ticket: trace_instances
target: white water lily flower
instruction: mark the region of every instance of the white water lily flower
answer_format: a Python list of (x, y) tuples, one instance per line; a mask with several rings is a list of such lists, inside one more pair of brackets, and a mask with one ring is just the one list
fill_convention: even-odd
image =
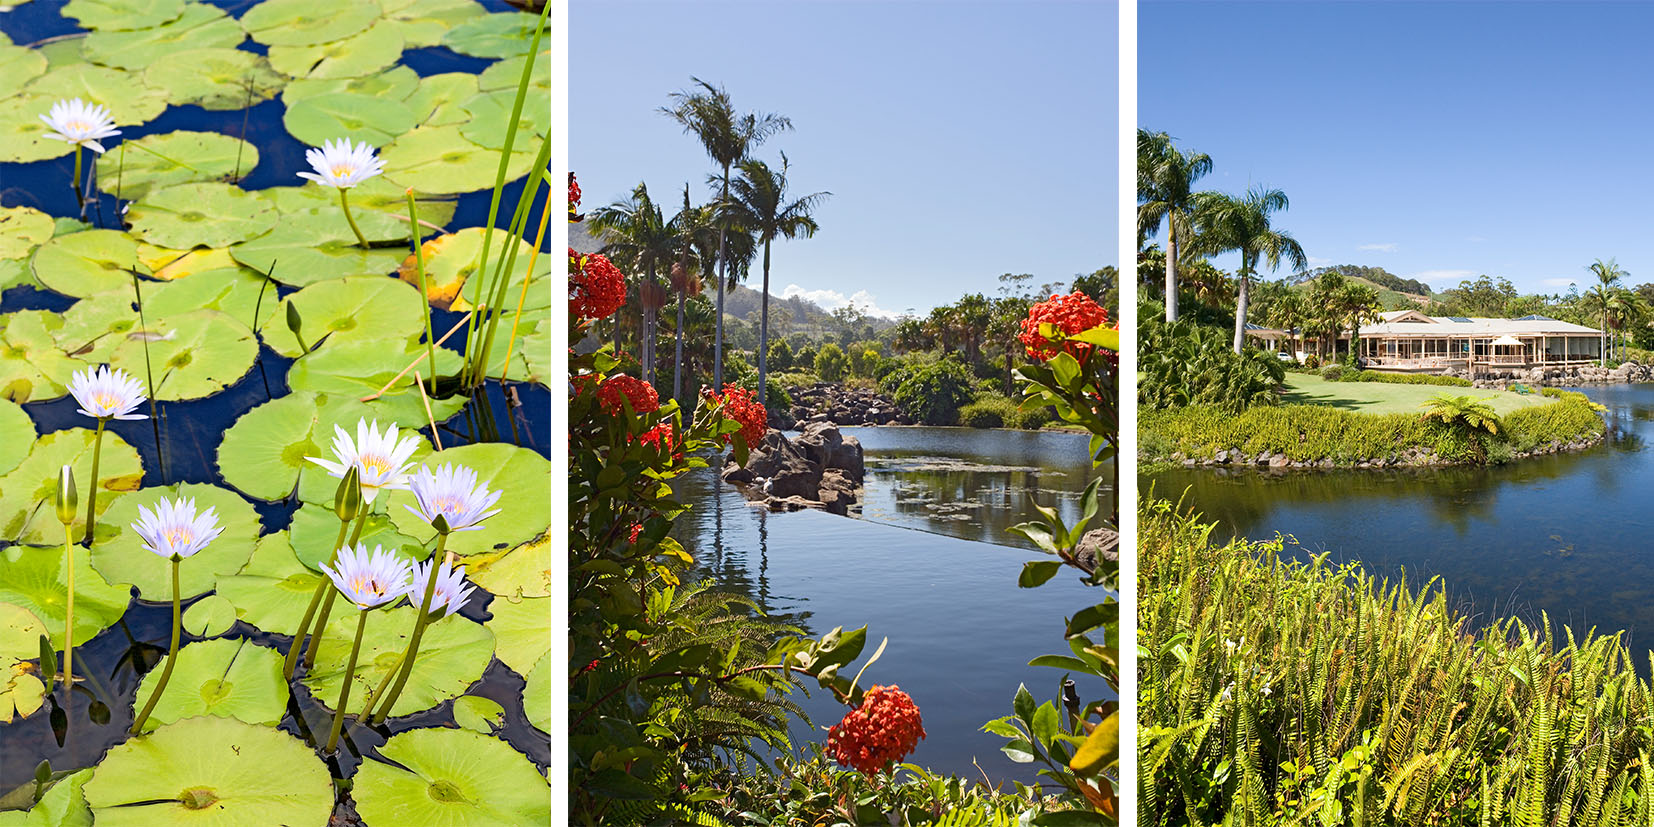
[(299, 176), (319, 183), (344, 189), (352, 187), (383, 172), (384, 162), (375, 156), (375, 148), (365, 142), (356, 145), (347, 138), (326, 142), (321, 149), (312, 148), (306, 152), (306, 159), (316, 172), (298, 172)]
[(130, 413), (147, 399), (142, 387), (137, 380), (119, 369), (110, 370), (108, 365), (74, 373), (68, 385), (68, 389), (80, 406), (78, 412), (97, 419), (112, 418), (122, 420), (147, 420), (147, 415)]
[(63, 141), (88, 148), (102, 155), (105, 150), (99, 140), (121, 134), (116, 128), (108, 109), (100, 105), (90, 104), (77, 97), (70, 100), (60, 100), (53, 105), (48, 115), (38, 116), (51, 129), (44, 137)]
[[(433, 612), (442, 611), (446, 617), (461, 610), (477, 586), (467, 586), (464, 577), (464, 566), (454, 567), (444, 560), (440, 565), (430, 607)], [(424, 591), (429, 580), (431, 561), (414, 564), (406, 593), (411, 605), (417, 609), (424, 599)]]
[(362, 609), (370, 609), (392, 601), (405, 594), (411, 569), (409, 561), (378, 545), (370, 555), (364, 543), (354, 547), (346, 546), (338, 551), (336, 570), (324, 563), (320, 566), (340, 591)]
[(164, 558), (189, 558), (202, 550), (223, 531), (217, 520), (214, 507), (210, 507), (198, 515), (194, 499), (181, 497), (174, 500), (160, 500), (154, 512), (139, 505), (139, 519), (130, 525), (144, 541), (144, 548)]
[(502, 492), (494, 492), (478, 484), (477, 474), (468, 467), (445, 464), (434, 472), (422, 466), (410, 484), (418, 506), (405, 506), (410, 511), (433, 523), (439, 516), (445, 519), (450, 531), (480, 530), (479, 522), (497, 513), (499, 509), (487, 510), (499, 500)]
[(376, 420), (370, 425), (365, 418), (358, 421), (356, 438), (354, 442), (345, 430), (335, 424), (336, 436), (332, 446), (337, 462), (314, 457), (305, 457), (328, 470), (331, 476), (342, 479), (352, 466), (357, 467), (363, 503), (371, 504), (380, 489), (405, 489), (409, 487), (407, 469), (412, 465), (408, 460), (418, 446), (418, 435), (412, 432), (400, 441), (397, 440), (398, 428), (393, 422), (382, 434)]

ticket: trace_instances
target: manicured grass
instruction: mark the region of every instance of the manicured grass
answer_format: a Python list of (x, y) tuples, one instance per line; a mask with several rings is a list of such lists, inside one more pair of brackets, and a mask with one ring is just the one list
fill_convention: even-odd
[(1440, 394), (1465, 395), (1480, 399), (1491, 399), (1490, 403), (1496, 412), (1503, 415), (1522, 408), (1552, 403), (1552, 399), (1534, 393), (1526, 395), (1505, 391), (1425, 385), (1411, 385), (1371, 382), (1333, 382), (1310, 374), (1288, 373), (1285, 382), (1286, 390), (1282, 397), (1283, 404), (1301, 404), (1322, 405), (1365, 413), (1419, 413), (1426, 402)]

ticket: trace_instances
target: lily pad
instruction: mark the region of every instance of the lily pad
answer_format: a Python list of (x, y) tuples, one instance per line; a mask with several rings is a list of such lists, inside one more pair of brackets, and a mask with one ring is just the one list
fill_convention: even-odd
[(418, 88), (404, 101), (412, 111), (416, 125), (439, 126), (465, 123), (471, 117), (461, 105), (478, 93), (478, 75), (459, 72), (453, 72), (424, 77)]
[(534, 539), (509, 549), (483, 552), (467, 558), (464, 564), (467, 578), (487, 592), (510, 599), (548, 597), (551, 592), (551, 573), (552, 561), (551, 536), (549, 531)]
[[(521, 55), (528, 51), (540, 21), (539, 15), (524, 13), (498, 13), (475, 18), (454, 27), (443, 39), (443, 45), (462, 54), (484, 58), (503, 58)], [(547, 34), (541, 34), (541, 44), (546, 43)]]
[[(561, 374), (560, 363), (554, 368), (549, 364), (550, 348), (549, 335), (540, 329), (547, 325), (546, 310), (525, 308), (519, 320), (514, 305), (508, 307), (493, 330), (488, 359), (489, 365), (486, 372), (489, 377), (499, 379), (509, 357), (510, 369), (505, 372), (505, 380), (517, 382), (532, 382), (548, 386), (554, 369)], [(537, 280), (530, 285), (530, 294), (542, 283)], [(518, 325), (513, 334), (513, 321)], [(546, 358), (540, 358), (542, 350)]]
[(504, 707), (491, 699), (470, 695), (463, 695), (455, 700), (453, 710), (456, 723), (462, 728), (486, 735), (491, 735), (504, 726)]
[(525, 714), (531, 725), (543, 732), (550, 734), (552, 696), (551, 698), (552, 657), (548, 652), (530, 671), (527, 677), (522, 701)]
[[(508, 89), (481, 93), (465, 102), (462, 107), (471, 115), (471, 120), (461, 127), (461, 134), (475, 144), (491, 149), (503, 149), (508, 134), (508, 126), (513, 126), (510, 116), (516, 97), (516, 87)], [(532, 95), (526, 99), (514, 126), (516, 133), (514, 146), (520, 148), (529, 142), (532, 137), (543, 137), (549, 133), (551, 117), (550, 109), (536, 104)]]
[(190, 183), (158, 189), (132, 205), (127, 215), (133, 234), (156, 245), (181, 249), (196, 247), (226, 247), (263, 235), (276, 227), (278, 218), (274, 205), (261, 195), (224, 183)]
[[(437, 467), (447, 462), (468, 467), (477, 473), (480, 484), (502, 495), (496, 506), (502, 511), (483, 522), (479, 530), (452, 533), (447, 548), (459, 554), (468, 555), (515, 546), (545, 532), (550, 524), (551, 465), (549, 460), (530, 449), (503, 443), (482, 443), (456, 447), (434, 453), (425, 460), (426, 466)], [(390, 491), (390, 514), (402, 532), (423, 542), (434, 536), (434, 530), (422, 518), (403, 507), (415, 501), (410, 491)]]
[(93, 774), (92, 767), (71, 774), (52, 784), (41, 799), (26, 815), (15, 811), (0, 814), (0, 825), (7, 827), (93, 827), (92, 813), (85, 801), (83, 787)]
[[(373, 404), (380, 416), (417, 429), (432, 420), (440, 423), (462, 408), (466, 398), (429, 399), (430, 417), (415, 385), (415, 373), (428, 372), (428, 359), (425, 347), (405, 344), (395, 348), (363, 338), (316, 350), (295, 362), (289, 372), (288, 381), (293, 391), (307, 391), (360, 399), (379, 392), (390, 385)], [(441, 375), (452, 375), (460, 369), (462, 360), (458, 353), (438, 347), (435, 351), (437, 370)], [(393, 377), (417, 359), (415, 367), (393, 383)]]
[(98, 157), (97, 183), (100, 190), (130, 200), (140, 200), (153, 191), (178, 184), (213, 181), (229, 181), (238, 175), (246, 175), (258, 164), (258, 150), (250, 143), (225, 135), (210, 132), (176, 131), (136, 139)]
[[(482, 91), (512, 90), (513, 95), (520, 84), (523, 65), (529, 58), (525, 53), (498, 61), (486, 68), (478, 77), (478, 87)], [(544, 49), (537, 56), (536, 64), (530, 78), (530, 88), (550, 92), (550, 49)], [(546, 43), (542, 39), (542, 47)]]
[(403, 102), (358, 93), (338, 92), (307, 97), (289, 105), (282, 121), (292, 135), (308, 145), (319, 146), (330, 140), (344, 138), (381, 147), (412, 128), (415, 122), (411, 109)]
[[(342, 211), (337, 192), (334, 188), (316, 185), (271, 188), (260, 191), (275, 203), (281, 216), (281, 231), (286, 237), (301, 232), (308, 233), (317, 241), (345, 242), (355, 246), (356, 240)], [(374, 178), (350, 190), (350, 212), (365, 237), (372, 243), (406, 240), (411, 236), (404, 189), (398, 189), (381, 178)], [(423, 197), (415, 200), (422, 236), (450, 221), (456, 205), (454, 199)]]
[[(527, 311), (548, 310), (551, 302), (549, 289), (537, 291), (531, 285), (526, 296), (522, 290), (523, 276), (529, 272), (530, 259), (534, 258), (533, 281), (550, 276), (550, 256), (543, 253), (536, 258), (531, 245), (497, 229), (490, 242), (486, 277), (481, 285), (465, 286), (476, 272), (484, 240), (485, 228), (470, 227), (423, 242), (423, 250), (428, 298), (434, 306), (443, 309), (470, 309), (470, 297), (487, 288), (494, 288), (494, 274), (508, 252), (507, 243), (517, 243), (518, 252), (506, 289), (506, 307), (515, 310), (521, 298)], [(412, 285), (419, 285), (417, 262), (410, 254), (398, 269), (398, 276)], [(492, 296), (484, 295), (481, 304), (490, 305)]]
[(323, 577), (298, 563), (286, 531), (261, 537), (248, 564), (239, 574), (218, 578), (218, 594), (232, 603), (238, 618), (267, 632), (291, 636), (295, 633), (310, 598)]
[(110, 364), (136, 376), (153, 375), (152, 398), (163, 401), (197, 399), (209, 396), (236, 382), (251, 369), (258, 355), (258, 343), (251, 330), (229, 315), (213, 310), (199, 310), (162, 318), (149, 317), (147, 330), (128, 333), (111, 354)]
[[(398, 138), (383, 150), (381, 156), (385, 162), (385, 176), (396, 183), (425, 193), (455, 194), (490, 189), (495, 181), (499, 160), (499, 152), (481, 147), (465, 138), (459, 126), (420, 126)], [(533, 162), (533, 153), (522, 150), (522, 141), (508, 160), (506, 180), (513, 181), (525, 175)]]
[(381, 21), (364, 30), (339, 40), (315, 44), (270, 46), (269, 61), (274, 69), (290, 77), (334, 78), (359, 77), (376, 73), (396, 63), (404, 49), (403, 28), (392, 21)]
[(176, 20), (160, 26), (132, 31), (98, 31), (87, 36), (82, 47), (85, 57), (95, 63), (140, 72), (157, 63), (173, 59), (174, 55), (182, 51), (209, 48), (233, 48), (244, 40), (244, 35), (236, 21), (220, 9), (205, 3), (190, 3)]
[[(494, 641), (492, 633), (482, 626), (457, 614), (428, 624), (421, 640), (420, 649), (403, 691), (393, 706), (392, 716), (399, 717), (429, 709), (460, 695), (480, 678), (493, 657)], [(368, 698), (388, 672), (396, 666), (412, 632), (417, 609), (405, 607), (373, 611), (368, 619), (353, 680), (351, 712)], [(347, 603), (342, 611), (334, 611), (319, 647), (314, 667), (302, 680), (318, 701), (331, 709), (338, 699), (357, 624), (357, 612)]]
[(49, 240), (53, 234), (52, 216), (29, 207), (0, 207), (0, 259), (14, 260), (26, 258), (39, 246)]
[[(0, 551), (0, 600), (31, 612), (50, 633), (53, 647), (61, 651), (65, 641), (67, 580), (64, 573), (62, 548), (35, 548), (23, 546), (12, 546)], [(111, 585), (89, 566), (84, 549), (75, 549), (75, 639), (77, 649), (114, 623), (124, 614), (129, 602), (129, 590), (125, 584)]]
[(36, 658), (39, 654), (38, 638), (48, 632), (45, 625), (31, 610), (9, 603), (0, 602), (0, 634), (0, 657), (8, 657), (19, 660)]
[(63, 314), (63, 326), (53, 334), (56, 341), (65, 352), (89, 364), (106, 364), (116, 348), (139, 323), (130, 291), (119, 289), (77, 302)]
[(231, 249), (235, 260), (259, 272), (269, 272), (276, 281), (297, 288), (325, 280), (361, 275), (383, 275), (395, 271), (405, 254), (400, 248), (360, 248), (355, 241), (329, 240), (318, 243), (317, 238), (302, 227), (296, 228), (279, 227), (275, 231)]
[(289, 305), (300, 311), (305, 342), (312, 349), (328, 348), (355, 341), (370, 341), (381, 347), (404, 349), (424, 331), (424, 308), (418, 291), (397, 280), (367, 276), (320, 282), (293, 293), (279, 303), (270, 305), (261, 324), (265, 343), (283, 356), (296, 359), (305, 352), (285, 322)]
[(153, 88), (165, 90), (174, 105), (195, 105), (214, 111), (237, 110), (275, 98), (287, 80), (272, 67), (266, 57), (238, 48), (193, 48), (172, 54), (168, 59), (152, 63), (144, 70), (143, 81)]
[(32, 447), (35, 436), (35, 426), (25, 411), (17, 404), (8, 400), (0, 399), (0, 432), (6, 435), (6, 441), (0, 441), (0, 475), (13, 470), (26, 458)]
[(139, 589), (139, 598), (153, 602), (170, 602), (172, 598), (170, 562), (143, 548), (143, 542), (131, 525), (139, 519), (139, 505), (155, 512), (159, 501), (182, 497), (194, 500), (199, 512), (212, 507), (224, 532), (201, 552), (180, 562), (180, 595), (185, 600), (215, 589), (217, 578), (238, 572), (249, 559), (260, 530), (259, 515), (248, 502), (230, 490), (211, 485), (187, 483), (161, 487), (145, 488), (119, 500), (105, 512), (98, 525), (98, 538), (91, 551), (92, 565), (111, 582), (131, 583)]
[[(295, 514), (289, 532), (296, 557), (302, 566), (319, 571), (320, 564), (331, 561), (333, 546), (339, 535), (339, 522), (332, 508), (330, 495), (327, 503), (304, 503)], [(372, 513), (365, 524), (359, 542), (370, 549), (380, 545), (411, 561), (424, 560), (430, 553), (411, 537), (401, 534), (384, 513)], [(428, 452), (423, 446), (415, 456)]]
[[(56, 482), (62, 465), (72, 465), (81, 503), (72, 531), (78, 540), (84, 535), (85, 504), (90, 493), (95, 431), (85, 428), (71, 428), (45, 434), (37, 439), (27, 457), (17, 467), (0, 478), (0, 535), (15, 542), (33, 545), (60, 546), (64, 539), (62, 526), (53, 510)], [(139, 488), (143, 470), (137, 451), (112, 429), (106, 429), (103, 439), (98, 485), (97, 512), (103, 515), (126, 494)]]
[(439, 46), (449, 30), (460, 23), (488, 14), (484, 8), (471, 0), (383, 0), (383, 6), (388, 18), (401, 26), (408, 48), (422, 48)]
[[(283, 677), (284, 657), (277, 650), (253, 644), (250, 640), (220, 639), (193, 643), (180, 648), (177, 664), (163, 694), (145, 722), (143, 732), (151, 732), (164, 725), (198, 716), (229, 718), (255, 725), (274, 727), (284, 716), (289, 690)], [(143, 679), (134, 697), (132, 710), (135, 717), (155, 691), (166, 662), (164, 657)]]
[(536, 662), (549, 653), (551, 644), (551, 597), (541, 598), (525, 598), (515, 601), (504, 598), (497, 598), (489, 603), (488, 608), (493, 617), (484, 624), (494, 633), (496, 640), (496, 657), (509, 668), (525, 677)]
[(45, 685), (37, 675), (38, 667), (34, 664), (11, 657), (0, 656), (0, 723), (11, 723), (18, 718), (26, 718), (36, 713), (44, 705)]
[(184, 610), (182, 618), (182, 628), (190, 634), (200, 638), (212, 638), (220, 636), (232, 628), (237, 619), (235, 606), (226, 597), (215, 594), (201, 598)]
[(83, 789), (99, 827), (149, 827), (156, 824), (209, 824), (215, 827), (266, 827), (270, 825), (326, 825), (335, 803), (331, 773), (309, 746), (283, 731), (220, 717), (200, 716), (166, 725), (143, 737), (131, 739), (111, 748)]
[(203, 248), (182, 250), (158, 246), (145, 242), (140, 242), (137, 249), (139, 261), (148, 268), (152, 277), (158, 280), (169, 281), (176, 280), (195, 273), (238, 266), (228, 250)]
[(20, 85), (47, 71), (48, 63), (46, 57), (35, 49), (8, 44), (0, 44), (0, 77), (4, 77)]
[(111, 31), (141, 29), (159, 26), (178, 18), (185, 10), (184, 0), (70, 0), (62, 9), (62, 14), (79, 22), (82, 28), (98, 31)]
[(277, 287), (264, 279), (263, 275), (245, 267), (235, 266), (195, 273), (176, 281), (142, 284), (146, 315), (164, 318), (197, 309), (211, 309), (220, 311), (249, 326), (257, 323), (255, 313), (276, 300)]
[[(44, 137), (49, 130), (39, 117), (48, 113), (57, 98), (47, 94), (24, 94), (0, 99), (0, 163), (28, 163), (65, 156), (73, 152), (73, 147), (63, 141)], [(72, 188), (72, 183), (64, 179), (63, 186)]]
[(250, 8), (242, 17), (241, 24), (255, 41), (271, 46), (299, 46), (325, 43), (342, 39), (366, 29), (383, 15), (378, 0), (355, 0), (351, 3), (322, 6), (312, 0), (267, 0)]
[(357, 94), (399, 101), (408, 97), (421, 83), (420, 77), (410, 67), (399, 65), (379, 73), (353, 78), (300, 78), (291, 80), (283, 92), (283, 101), (290, 107), (300, 100), (320, 95), (344, 93)]
[[(77, 97), (107, 106), (116, 125), (140, 125), (157, 117), (167, 108), (166, 92), (146, 86), (139, 74), (103, 65), (80, 63), (52, 69), (31, 82), (24, 90), (30, 95), (45, 96), (53, 100)], [(123, 37), (139, 33), (107, 33), (111, 37)], [(64, 147), (66, 155), (70, 147), (65, 142)], [(193, 8), (213, 8), (205, 5)], [(95, 33), (87, 39), (101, 36)]]
[(56, 236), (45, 243), (34, 254), (31, 264), (36, 279), (49, 290), (82, 298), (123, 289), (130, 294), (133, 272), (148, 272), (137, 256), (137, 243), (128, 235), (118, 231), (96, 229)]
[(32, 286), (37, 285), (27, 261), (0, 259), (0, 290), (8, 289), (13, 286), (25, 284)]
[(0, 316), (0, 397), (19, 403), (55, 399), (67, 394), (66, 384), (75, 371), (88, 367), (83, 361), (66, 355), (57, 345), (54, 335), (64, 324), (62, 316), (48, 311), (26, 310)]
[(441, 824), (450, 827), (490, 827), (503, 824), (550, 824), (551, 808), (548, 784), (526, 757), (500, 740), (466, 730), (414, 729), (395, 735), (377, 750), (385, 761), (363, 761), (351, 792), (363, 821), (369, 824)]

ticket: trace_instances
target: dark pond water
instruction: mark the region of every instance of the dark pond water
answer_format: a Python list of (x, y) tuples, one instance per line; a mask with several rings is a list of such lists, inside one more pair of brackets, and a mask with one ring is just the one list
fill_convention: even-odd
[(1255, 472), (1229, 474), (1180, 469), (1143, 477), (1144, 491), (1151, 482), (1159, 496), (1174, 500), (1187, 489), (1187, 503), (1219, 524), (1216, 535), (1269, 539), (1278, 531), (1295, 536), (1305, 551), (1330, 552), (1335, 560), (1358, 559), (1375, 571), (1395, 576), (1405, 570), (1410, 583), (1441, 575), (1454, 598), (1485, 621), (1512, 615), (1532, 620), (1547, 612), (1554, 623), (1605, 631), (1628, 630), (1634, 647), (1654, 648), (1654, 410), (1654, 384), (1584, 389), (1589, 396), (1607, 406), (1611, 432), (1604, 444), (1580, 453), (1524, 460), (1500, 467), (1417, 471), (1344, 471), (1271, 475)]
[[(0, 794), (28, 781), (40, 759), (49, 759), (55, 771), (94, 766), (111, 746), (124, 740), (132, 718), (132, 698), (142, 677), (166, 651), (171, 629), (171, 606), (133, 601), (120, 623), (76, 647), (76, 672), (88, 677), (54, 724), (61, 690), (39, 714), (0, 728)], [(202, 401), (159, 403), (159, 418), (150, 422), (115, 422), (109, 427), (140, 452), (145, 470), (144, 487), (192, 481), (228, 488), (212, 458), (225, 430), (248, 409), (287, 392), (286, 374), (292, 362), (264, 347), (252, 371), (228, 389)], [(248, 190), (298, 183), (305, 147), (285, 132), (280, 103), (272, 101), (243, 112), (210, 112), (194, 106), (174, 106), (146, 125), (122, 127), (121, 136), (105, 145), (176, 130), (212, 131), (244, 138), (260, 148), (259, 167), (239, 183)], [(437, 424), (446, 447), (478, 441), (510, 441), (550, 456), (551, 393), (543, 386), (512, 383), (519, 406), (510, 405), (500, 384), (491, 381), (486, 392), (449, 420)], [(78, 211), (70, 186), (73, 157), (28, 164), (0, 164), (0, 205), (33, 207), (61, 217)], [(527, 723), (521, 704), (523, 680), (496, 660), (467, 694), (490, 698), (505, 707), (506, 728), (501, 736), (544, 770), (550, 763), (550, 741)], [(0, 15), (0, 29), (20, 46), (79, 31), (73, 21), (60, 16), (65, 0), (37, 0)], [(389, 729), (356, 730), (329, 768), (338, 776), (351, 775), (362, 753), (380, 745), (392, 734), (408, 729), (453, 724), (452, 701), (428, 712), (388, 722)], [(477, 72), (490, 63), (438, 48), (405, 51), (402, 62), (423, 76), (454, 71)], [(23, 405), (41, 434), (87, 425), (71, 397)], [(280, 728), (302, 737), (328, 727), (332, 715), (300, 687)], [(0, 295), (0, 314), (27, 309), (65, 310), (75, 300), (19, 286)], [(486, 225), (490, 192), (462, 195), (448, 229)], [(266, 533), (281, 531), (289, 525), (297, 502), (254, 502)], [(114, 228), (118, 210), (113, 198), (106, 195), (88, 205), (87, 221)], [(271, 637), (239, 621), (227, 637), (246, 638), (286, 651), (287, 637)], [(525, 184), (522, 180), (506, 187), (496, 225), (504, 228)], [(488, 617), (486, 594), (480, 592), (463, 613), (479, 621)], [(435, 311), (432, 326), (443, 331), (459, 320), (460, 314)], [(237, 17), (254, 3), (249, 0), (214, 3)], [(463, 329), (443, 345), (463, 353)], [(490, 11), (514, 11), (501, 0), (482, 0)], [(92, 722), (94, 711), (110, 715), (106, 725)], [(283, 287), (265, 299), (274, 302), (292, 290)], [(537, 225), (542, 204), (531, 210), (530, 226)], [(249, 40), (241, 48), (264, 51)]]
[[(1008, 546), (1013, 537), (985, 526), (1021, 522), (1026, 505), (972, 510), (973, 522), (929, 518), (922, 512), (892, 510), (886, 525), (884, 511), (869, 504), (866, 519), (852, 519), (819, 512), (772, 513), (749, 506), (735, 489), (704, 471), (684, 481), (682, 499), (695, 505), (674, 530), (697, 560), (701, 574), (757, 600), (767, 612), (819, 635), (836, 627), (869, 626), (868, 654), (888, 635), (889, 647), (863, 678), (863, 685), (896, 683), (920, 705), (927, 736), (910, 760), (935, 770), (981, 778), (973, 760), (993, 779), (1034, 780), (1034, 767), (1012, 763), (998, 750), (1005, 740), (979, 731), (985, 721), (1011, 713), (1010, 700), (1021, 682), (1042, 702), (1055, 698), (1063, 672), (1026, 666), (1036, 655), (1068, 652), (1062, 633), (1065, 617), (1105, 596), (1065, 573), (1036, 590), (1016, 587), (1017, 573), (1033, 553)], [(846, 429), (863, 442), (869, 469), (866, 485), (869, 498), (891, 498), (899, 487), (910, 486), (940, 499), (1032, 483), (1051, 490), (1041, 502), (1070, 500), (1085, 485), (1086, 439), (1070, 434), (1028, 434), (935, 428)], [(898, 461), (916, 456), (945, 457), (979, 464), (1031, 466), (1041, 471), (903, 472)], [(822, 689), (803, 703), (819, 729), (796, 735), (825, 741), (821, 728), (838, 722), (845, 710)], [(1082, 698), (1096, 698), (1107, 690), (1099, 683), (1079, 686)]]

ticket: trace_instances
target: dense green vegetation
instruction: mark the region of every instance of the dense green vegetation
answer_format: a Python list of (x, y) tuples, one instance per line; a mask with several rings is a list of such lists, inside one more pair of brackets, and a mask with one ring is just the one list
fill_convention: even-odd
[(1166, 408), (1193, 405), (1210, 405), (1236, 413), (1256, 405), (1273, 405), (1279, 401), (1278, 386), (1285, 376), (1284, 368), (1276, 357), (1252, 347), (1234, 353), (1221, 330), (1184, 321), (1165, 323), (1155, 314), (1139, 311), (1139, 374), (1138, 400), (1146, 408)]
[(1654, 823), (1653, 688), (1633, 670), (1636, 656), (1618, 637), (1555, 631), (1546, 617), (1534, 628), (1515, 619), (1480, 628), (1450, 607), (1444, 585), (1381, 581), (1355, 564), (1333, 565), (1322, 556), (1305, 561), (1282, 542), (1212, 544), (1208, 526), (1163, 501), (1150, 500), (1141, 511), (1139, 554), (1139, 824), (1153, 825), (1213, 824), (1488, 825), (1622, 825)]

